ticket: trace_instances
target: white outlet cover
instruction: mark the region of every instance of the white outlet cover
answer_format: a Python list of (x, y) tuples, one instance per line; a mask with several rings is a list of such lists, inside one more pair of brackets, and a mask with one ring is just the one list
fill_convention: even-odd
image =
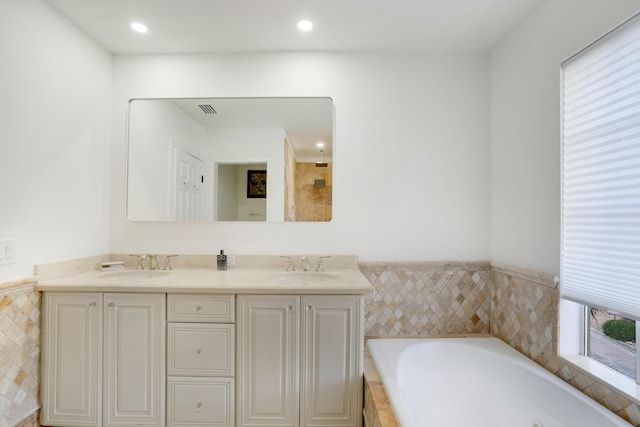
[(12, 264), (16, 263), (17, 251), (17, 241), (14, 239), (4, 239), (0, 241), (0, 264)]

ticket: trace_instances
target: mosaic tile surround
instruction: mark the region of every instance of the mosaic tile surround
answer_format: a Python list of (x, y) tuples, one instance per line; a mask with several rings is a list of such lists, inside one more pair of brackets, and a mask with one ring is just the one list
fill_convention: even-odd
[(31, 281), (27, 280), (26, 283), (19, 283), (0, 289), (0, 426), (4, 427), (21, 426), (19, 427), (37, 426), (37, 412), (39, 408), (38, 394), (39, 390), (40, 327), (40, 293), (34, 291), (35, 280)]
[[(326, 168), (318, 168), (315, 163), (304, 163), (298, 162), (295, 166), (295, 197), (296, 221), (304, 221), (315, 222), (330, 221), (332, 217), (332, 162)], [(320, 187), (315, 187), (315, 180), (324, 180), (324, 186)]]
[[(555, 288), (552, 276), (502, 265), (485, 263), (360, 263), (360, 269), (376, 289), (374, 294), (366, 297), (365, 334), (371, 336), (429, 336), (449, 334), (489, 333), (502, 339), (547, 369), (604, 405), (634, 425), (640, 427), (640, 406), (571, 365), (565, 364), (556, 354), (559, 291)], [(0, 427), (33, 427), (37, 426), (39, 367), (40, 314), (40, 295), (32, 289), (35, 278), (0, 286)]]
[(407, 336), (478, 333), (489, 334), (490, 310), (489, 287), (491, 275), (489, 263), (408, 263), (398, 264), (376, 263), (360, 263), (360, 269), (375, 288), (374, 294), (365, 298), (365, 336)]

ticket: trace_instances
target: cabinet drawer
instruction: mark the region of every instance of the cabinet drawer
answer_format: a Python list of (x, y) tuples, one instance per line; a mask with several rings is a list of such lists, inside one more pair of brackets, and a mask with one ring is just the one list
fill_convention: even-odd
[(235, 325), (229, 324), (169, 323), (168, 328), (168, 356), (167, 365), (168, 375), (199, 375), (222, 376), (234, 376)]
[(174, 322), (209, 322), (232, 323), (235, 321), (235, 312), (234, 295), (187, 294), (168, 294), (167, 300), (168, 302), (168, 320)]
[(168, 377), (167, 415), (167, 426), (234, 426), (234, 380), (230, 378), (206, 378)]

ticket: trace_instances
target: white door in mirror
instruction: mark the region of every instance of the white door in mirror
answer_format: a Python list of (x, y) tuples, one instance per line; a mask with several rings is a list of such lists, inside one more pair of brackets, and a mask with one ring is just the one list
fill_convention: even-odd
[(174, 144), (175, 167), (174, 165), (175, 175), (175, 213), (177, 221), (203, 221), (203, 196), (202, 192), (203, 178), (204, 162), (192, 154), (178, 146)]

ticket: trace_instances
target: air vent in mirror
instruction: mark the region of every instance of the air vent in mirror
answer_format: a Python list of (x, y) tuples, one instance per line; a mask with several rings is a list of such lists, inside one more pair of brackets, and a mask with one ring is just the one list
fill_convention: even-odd
[(198, 104), (198, 107), (206, 114), (217, 114), (216, 110), (209, 104)]

